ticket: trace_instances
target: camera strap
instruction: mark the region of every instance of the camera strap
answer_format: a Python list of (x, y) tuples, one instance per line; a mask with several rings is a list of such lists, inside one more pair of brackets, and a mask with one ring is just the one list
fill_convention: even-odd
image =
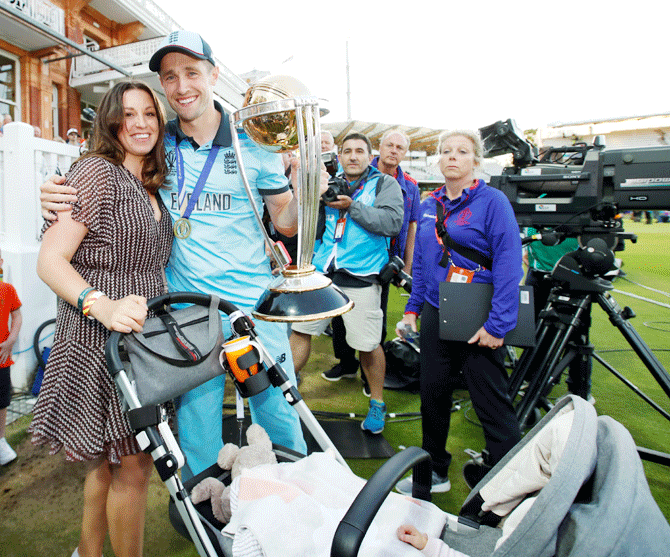
[(447, 268), (449, 257), (449, 250), (452, 250), (483, 267), (488, 269), (492, 269), (492, 259), (487, 257), (480, 252), (471, 248), (463, 246), (455, 242), (450, 236), (444, 223), (444, 210), (442, 204), (436, 200), (436, 212), (437, 216), (436, 223), (436, 231), (438, 236), (442, 242), (444, 249), (444, 254), (439, 264), (443, 267)]

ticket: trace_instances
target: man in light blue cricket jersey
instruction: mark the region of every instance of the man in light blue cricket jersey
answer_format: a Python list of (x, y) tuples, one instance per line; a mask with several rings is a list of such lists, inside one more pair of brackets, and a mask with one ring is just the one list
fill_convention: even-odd
[[(233, 149), (228, 117), (213, 97), (213, 89), (219, 72), (208, 44), (196, 33), (180, 30), (166, 37), (150, 60), (150, 69), (157, 72), (169, 103), (178, 116), (166, 129), (166, 151), (171, 170), (166, 183), (169, 189), (160, 189), (160, 194), (175, 223), (175, 238), (166, 274), (170, 291), (190, 291), (216, 295), (249, 313), (272, 278), (269, 259), (241, 178), (239, 163)], [(225, 375), (221, 375), (184, 395), (176, 403), (180, 444), (188, 462), (181, 473), (184, 480), (215, 463), (222, 444), (222, 407), (224, 395)], [(297, 232), (297, 201), (288, 187), (281, 156), (263, 151), (240, 132), (243, 163), (257, 204), (265, 203), (275, 228), (284, 235), (291, 236)], [(287, 402), (279, 388), (271, 387), (249, 399), (252, 420), (265, 428), (274, 443), (307, 454), (298, 414)], [(256, 331), (272, 357), (281, 364), (290, 380), (295, 384), (295, 374), (285, 324), (257, 321)], [(41, 206), (47, 219), (49, 210), (66, 210), (75, 199), (73, 188), (56, 186), (64, 180), (54, 177), (41, 188), (45, 196)], [(223, 319), (224, 336), (231, 335), (228, 319)], [(326, 190), (327, 174), (323, 171), (322, 190)]]
[[(249, 313), (272, 278), (270, 266), (262, 237), (246, 194), (233, 148), (228, 117), (212, 96), (218, 73), (209, 46), (197, 33), (178, 31), (167, 36), (150, 60), (150, 70), (158, 72), (168, 102), (179, 117), (168, 125), (166, 132), (167, 159), (174, 162), (166, 184), (171, 188), (160, 193), (176, 224), (180, 218), (188, 218), (190, 233), (187, 238), (176, 237), (166, 274), (170, 291), (199, 291), (217, 295)], [(214, 463), (222, 446), (221, 417), (225, 379), (223, 375), (182, 396), (177, 404), (179, 438), (190, 470), (194, 475)], [(253, 144), (244, 134), (239, 134), (243, 162), (257, 205), (264, 199), (275, 228), (289, 237), (297, 231), (297, 201), (289, 190), (280, 156), (266, 152)], [(306, 447), (297, 413), (285, 400), (280, 389), (272, 387), (249, 399), (252, 420), (265, 428), (274, 443), (305, 453)], [(291, 381), (296, 382), (285, 324), (258, 321), (255, 328), (269, 352), (282, 365)], [(179, 202), (179, 189), (186, 192), (183, 203)], [(229, 336), (228, 322), (224, 319), (224, 335)]]

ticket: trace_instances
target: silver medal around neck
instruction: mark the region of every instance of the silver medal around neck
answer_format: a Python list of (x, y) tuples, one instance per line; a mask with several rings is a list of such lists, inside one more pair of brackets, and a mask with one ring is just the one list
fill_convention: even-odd
[(186, 239), (190, 236), (192, 229), (191, 223), (188, 219), (184, 218), (180, 218), (174, 223), (173, 230), (174, 234), (176, 238), (181, 239)]

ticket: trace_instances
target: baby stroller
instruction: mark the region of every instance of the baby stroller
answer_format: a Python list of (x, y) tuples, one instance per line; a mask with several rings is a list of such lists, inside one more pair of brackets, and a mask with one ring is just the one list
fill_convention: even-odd
[[(149, 392), (153, 387), (160, 387), (160, 379), (177, 386), (181, 383), (168, 373), (161, 376), (155, 369), (148, 371), (138, 366), (136, 370), (130, 365), (120, 344), (123, 338), (122, 333), (112, 332), (106, 346), (105, 354), (108, 369), (116, 385), (131, 426), (143, 451), (151, 454), (158, 474), (167, 487), (171, 498), (171, 514), (178, 530), (192, 540), (202, 557), (226, 556), (219, 544), (222, 540), (214, 522), (198, 512), (189, 498), (190, 489), (184, 488), (177, 471), (185, 464), (184, 456), (168, 424), (167, 417), (160, 404), (211, 379), (209, 375), (190, 383), (183, 390), (157, 396)], [(271, 385), (281, 388), (285, 398), (296, 410), (315, 441), (348, 470), (348, 465), (306, 405), (296, 388), (292, 385), (279, 363), (273, 361), (263, 347), (254, 330), (253, 323), (247, 316), (231, 303), (203, 294), (183, 292), (167, 294), (148, 301), (148, 310), (165, 314), (164, 309), (173, 304), (192, 304), (210, 309), (209, 317), (194, 319), (183, 327), (205, 320), (213, 321), (212, 307), (228, 315), (234, 336), (249, 335), (259, 346), (237, 361), (247, 369), (258, 366), (259, 371), (241, 383), (230, 373), (238, 391), (244, 398), (259, 393)], [(167, 360), (174, 361), (180, 357), (183, 338), (174, 338), (174, 346), (166, 349)], [(279, 460), (296, 460), (305, 456), (282, 447), (274, 447)], [(191, 487), (208, 474), (207, 470), (187, 483)], [(166, 329), (149, 331), (145, 325), (146, 338), (158, 333), (164, 333)], [(208, 473), (223, 472), (214, 464)], [(202, 503), (201, 510), (206, 515), (211, 515)], [(220, 335), (215, 357), (220, 352)], [(220, 319), (218, 312), (214, 312), (215, 319)]]
[[(635, 555), (662, 555), (670, 545), (670, 527), (650, 494), (634, 443), (625, 428), (607, 417), (598, 418), (593, 407), (581, 398), (570, 395), (558, 401), (554, 407), (501, 462), (496, 465), (470, 493), (458, 516), (442, 513), (438, 534), (452, 547), (474, 557), (513, 555), (517, 557)], [(107, 346), (108, 365), (129, 408), (129, 418), (141, 444), (153, 457), (161, 479), (166, 483), (171, 496), (170, 519), (177, 530), (193, 541), (201, 557), (233, 557), (233, 539), (220, 532), (224, 526), (215, 520), (207, 502), (194, 506), (189, 498), (192, 487), (210, 474), (229, 484), (231, 478), (215, 464), (183, 485), (177, 474), (181, 453), (166, 424), (162, 423), (155, 409), (143, 407), (126, 375), (118, 353), (119, 334), (114, 333)], [(413, 468), (413, 497), (428, 501), (431, 466), (428, 453), (416, 447), (411, 447), (390, 458), (362, 487), (328, 539), (322, 540), (332, 557), (350, 557), (358, 554), (376, 515), (380, 511), (397, 481)], [(150, 300), (150, 308), (155, 309), (167, 303), (185, 302), (209, 305), (208, 295), (173, 294)], [(296, 408), (324, 450), (338, 453), (318, 424), (309, 424), (311, 413), (302, 402)], [(300, 396), (285, 378), (285, 373), (272, 362), (264, 363), (278, 384), (284, 378), (282, 390), (298, 400)], [(231, 304), (219, 302), (218, 307), (230, 316), (235, 331), (245, 321)], [(284, 449), (277, 459), (293, 465), (308, 459)], [(263, 551), (255, 554), (287, 556), (290, 552), (282, 539), (277, 552)], [(273, 523), (284, 518), (280, 512), (272, 515)], [(244, 324), (243, 333), (254, 333)], [(301, 518), (310, 521), (313, 517), (307, 514)], [(388, 525), (394, 532), (399, 524)], [(386, 555), (396, 555), (391, 549)]]

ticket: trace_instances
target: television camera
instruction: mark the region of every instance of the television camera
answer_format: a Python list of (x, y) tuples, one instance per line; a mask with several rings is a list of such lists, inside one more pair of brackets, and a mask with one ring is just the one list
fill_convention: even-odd
[(539, 230), (551, 228), (575, 236), (584, 234), (602, 237), (604, 233), (621, 231), (615, 218), (618, 211), (631, 210), (664, 210), (670, 208), (670, 146), (662, 146), (616, 149), (606, 149), (602, 136), (596, 136), (593, 146), (582, 143), (567, 147), (549, 148), (539, 156), (536, 147), (529, 143), (511, 118), (479, 129), (484, 144), (485, 156), (489, 157), (509, 153), (513, 154), (513, 166), (505, 168), (501, 176), (491, 176), (490, 185), (502, 191), (510, 200), (519, 225), (533, 227)]

